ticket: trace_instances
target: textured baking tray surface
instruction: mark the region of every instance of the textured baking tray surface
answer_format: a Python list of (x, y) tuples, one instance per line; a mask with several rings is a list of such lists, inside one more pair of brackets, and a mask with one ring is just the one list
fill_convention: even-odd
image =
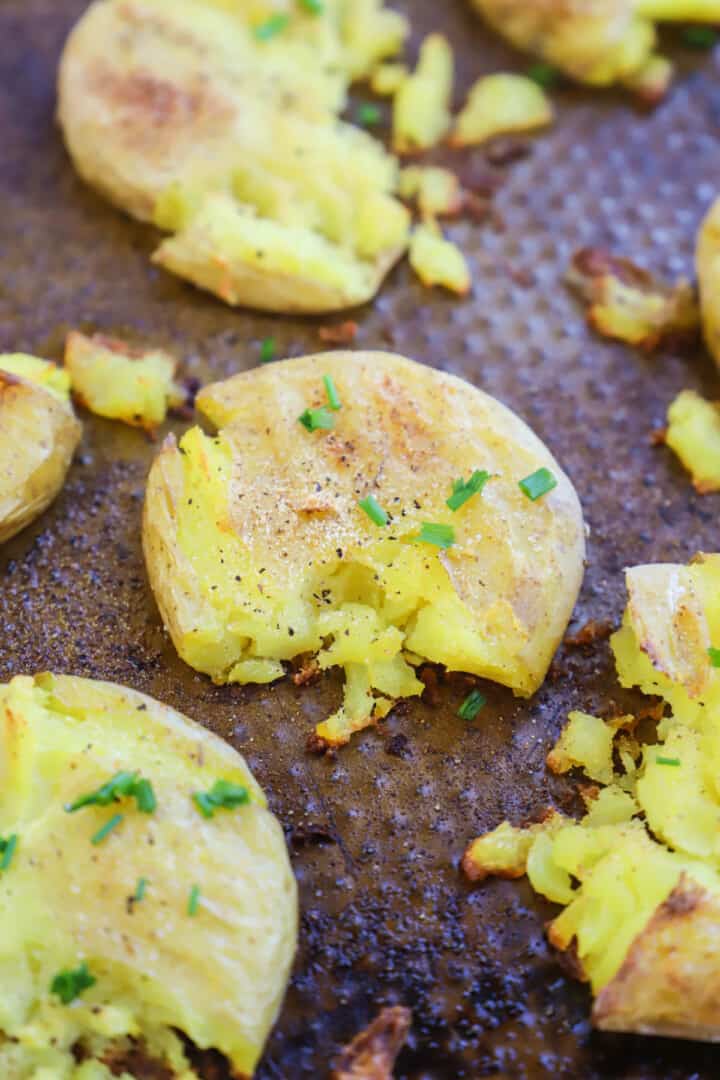
[[(398, 1063), (398, 1077), (717, 1077), (720, 1048), (590, 1033), (588, 993), (565, 978), (543, 941), (543, 922), (552, 914), (521, 884), (494, 882), (474, 891), (459, 877), (458, 862), (468, 838), (508, 816), (519, 821), (554, 801), (568, 806), (572, 785), (546, 777), (543, 758), (571, 706), (605, 710), (621, 702), (606, 644), (562, 653), (554, 677), (529, 704), (491, 686), (481, 720), (468, 727), (454, 715), (466, 690), (459, 680), (440, 687), (441, 704), (414, 703), (377, 732), (365, 733), (333, 760), (305, 755), (305, 736), (340, 696), (332, 677), (316, 687), (216, 688), (179, 662), (165, 636), (146, 583), (138, 536), (144, 480), (155, 449), (139, 432), (84, 416), (85, 438), (65, 489), (50, 511), (0, 553), (0, 678), (44, 668), (115, 680), (157, 696), (216, 730), (245, 754), (288, 832), (303, 903), (301, 946), (286, 1005), (259, 1074), (263, 1078), (323, 1077), (333, 1052), (386, 1003), (407, 1003), (415, 1012), (412, 1036)], [(458, 224), (452, 231), (472, 259), (474, 296), (464, 303), (420, 288), (404, 266), (395, 271), (377, 302), (359, 313), (357, 347), (389, 347), (473, 381), (517, 410), (558, 455), (580, 492), (591, 531), (588, 573), (576, 620), (619, 618), (624, 602), (622, 567), (643, 561), (684, 561), (698, 549), (717, 550), (717, 499), (697, 497), (669, 453), (648, 443), (672, 396), (685, 385), (718, 397), (712, 366), (702, 352), (642, 357), (589, 336), (575, 301), (560, 281), (572, 252), (584, 245), (611, 247), (666, 276), (691, 272), (693, 235), (720, 178), (720, 83), (712, 58), (701, 54), (665, 104), (653, 113), (638, 112), (621, 96), (563, 92), (558, 126), (534, 144), (531, 156), (511, 166), (495, 201), (501, 224)], [(106, 206), (75, 178), (54, 123), (54, 71), (65, 33), (84, 7), (82, 0), (0, 0), (0, 350), (26, 349), (59, 358), (66, 329), (79, 326), (157, 343), (179, 352), (188, 374), (207, 381), (256, 364), (260, 339), (274, 335), (282, 355), (297, 355), (321, 348), (316, 320), (275, 319), (234, 311), (149, 266), (153, 234)], [(490, 37), (458, 1), (407, 0), (417, 32), (442, 24), (458, 51), (461, 86), (483, 71), (526, 64)]]

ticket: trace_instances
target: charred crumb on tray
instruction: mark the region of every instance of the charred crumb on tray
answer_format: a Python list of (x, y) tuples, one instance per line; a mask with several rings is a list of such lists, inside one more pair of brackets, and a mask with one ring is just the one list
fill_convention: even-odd
[(612, 634), (614, 627), (612, 622), (608, 620), (599, 620), (592, 618), (584, 623), (580, 628), (567, 633), (562, 641), (565, 646), (572, 649), (587, 647), (599, 641), (606, 640)]

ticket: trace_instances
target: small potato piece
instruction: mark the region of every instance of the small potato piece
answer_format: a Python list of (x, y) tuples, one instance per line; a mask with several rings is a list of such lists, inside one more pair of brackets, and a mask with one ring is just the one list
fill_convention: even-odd
[(469, 93), (468, 99), (457, 119), (451, 140), (452, 144), (457, 147), (478, 145), (497, 135), (532, 131), (552, 123), (554, 115), (550, 100), (537, 83), (527, 77), (510, 74), (497, 74), (483, 77), (474, 84)]
[(72, 381), (73, 392), (81, 403), (90, 411), (100, 416), (117, 420), (152, 431), (165, 420), (168, 407), (181, 404), (185, 396), (175, 381), (177, 362), (170, 354), (158, 349), (135, 349), (126, 343), (103, 335), (88, 337), (76, 331), (67, 335), (64, 362)]
[(412, 165), (402, 169), (400, 177), (400, 195), (406, 199), (417, 198), (418, 208), (423, 219), (456, 214), (461, 210), (463, 202), (463, 194), (458, 177), (448, 169), (432, 166), (418, 166)]
[(422, 43), (418, 64), (414, 73), (401, 83), (394, 102), (393, 127), (393, 148), (400, 153), (408, 153), (433, 147), (445, 136), (451, 125), (450, 109), (454, 74), (454, 56), (448, 40), (440, 34), (431, 34)]
[(396, 93), (409, 74), (409, 68), (403, 63), (386, 63), (375, 69), (371, 75), (370, 85), (373, 92), (381, 96), (391, 96)]
[(442, 286), (461, 296), (467, 295), (471, 287), (470, 271), (465, 257), (457, 245), (445, 239), (437, 225), (429, 223), (417, 226), (413, 232), (410, 243), (409, 262), (424, 285), (431, 287)]
[(9, 539), (41, 514), (60, 491), (81, 435), (81, 427), (68, 401), (62, 375), (54, 365), (34, 357), (12, 354), (6, 358), (0, 355), (0, 543)]
[(685, 389), (672, 402), (668, 411), (668, 426), (664, 441), (675, 452), (686, 469), (690, 472), (695, 489), (701, 494), (708, 494), (720, 491), (720, 406), (714, 402), (707, 401), (694, 391)]
[(708, 349), (716, 363), (720, 367), (720, 198), (712, 206), (703, 220), (699, 233), (696, 252), (696, 267), (699, 285), (704, 336)]
[(589, 778), (607, 784), (611, 782), (613, 774), (613, 766), (612, 757), (614, 736), (619, 729), (632, 723), (634, 717), (619, 717), (607, 722), (592, 715), (576, 711), (570, 713), (566, 724), (557, 743), (547, 757), (547, 764), (551, 771), (562, 774), (574, 767), (581, 767)]
[[(0, 688), (0, 838), (16, 837), (14, 850), (0, 877), (0, 1076), (57, 1078), (74, 1076), (78, 1052), (104, 1076), (100, 1063), (121, 1055), (129, 1039), (143, 1045), (165, 1075), (196, 1077), (179, 1035), (225, 1056), (231, 1074), (250, 1078), (280, 1006), (297, 942), (297, 895), (282, 830), (242, 757), (220, 738), (155, 700), (118, 685), (79, 678), (46, 674), (18, 677)], [(51, 990), (60, 973), (77, 971), (84, 963), (91, 981), (67, 1001)], [(219, 780), (235, 799), (202, 813), (193, 796), (212, 791)], [(125, 788), (105, 790), (123, 775)], [(144, 781), (143, 800), (131, 785)]]

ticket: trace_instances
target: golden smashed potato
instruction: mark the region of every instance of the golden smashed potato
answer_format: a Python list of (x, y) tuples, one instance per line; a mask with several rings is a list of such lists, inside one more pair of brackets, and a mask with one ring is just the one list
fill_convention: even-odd
[(401, 82), (394, 99), (393, 122), (393, 145), (396, 152), (407, 153), (428, 149), (440, 142), (449, 130), (451, 123), (450, 111), (454, 76), (454, 56), (449, 42), (443, 35), (435, 33), (428, 36), (422, 43), (417, 66), (414, 72)]
[(335, 352), (262, 366), (201, 390), (196, 407), (219, 432), (212, 438), (197, 427), (165, 444), (150, 471), (144, 513), (143, 542), (150, 581), (165, 624), (182, 659), (217, 682), (269, 682), (283, 675), (283, 662), (314, 653), (320, 668), (342, 667), (346, 675), (344, 705), (316, 730), (327, 744), (338, 745), (386, 714), (397, 699), (422, 693), (414, 668), (425, 660), (492, 679), (527, 697), (539, 687), (571, 614), (583, 572), (584, 530), (580, 507), (572, 485), (542, 443), (507, 408), (464, 381), (388, 353)]
[(716, 362), (720, 367), (720, 199), (718, 199), (704, 218), (698, 237), (696, 256), (696, 267), (699, 286), (704, 336), (708, 349)]
[(717, 722), (720, 706), (720, 555), (700, 555), (689, 566), (655, 565), (635, 567), (627, 572), (629, 601), (622, 628), (612, 639), (620, 683), (660, 696), (669, 708), (646, 743), (640, 740), (632, 716), (603, 720), (579, 713), (572, 714), (547, 762), (556, 772), (574, 766), (605, 787), (585, 787), (583, 794), (589, 811), (579, 822), (554, 813), (529, 828), (517, 828), (506, 822), (473, 842), (462, 863), (470, 879), (481, 880), (489, 874), (516, 876), (526, 872), (534, 889), (565, 908), (549, 926), (549, 939), (559, 950), (571, 950), (580, 974), (590, 981), (595, 997), (592, 1021), (601, 1029), (720, 1041), (720, 986), (717, 943), (720, 936), (720, 739)]
[(464, 255), (457, 245), (443, 237), (441, 230), (433, 220), (417, 226), (413, 231), (410, 242), (409, 257), (410, 264), (424, 285), (429, 287), (441, 286), (461, 296), (465, 296), (469, 293), (472, 283), (470, 269)]
[(676, 454), (686, 469), (690, 472), (694, 486), (701, 495), (720, 491), (720, 405), (706, 400), (693, 390), (683, 390), (672, 402), (668, 411), (668, 425), (663, 440)]
[(294, 956), (297, 928), (296, 888), (281, 830), (243, 759), (224, 741), (153, 699), (114, 684), (46, 674), (16, 678), (0, 688), (0, 971), (0, 1073), (2, 1077), (107, 1080), (118, 1073), (104, 1064), (136, 1049), (164, 1073), (190, 1080), (195, 1076), (179, 1033), (202, 1048), (215, 1048), (226, 1057), (234, 1075), (250, 1077), (278, 1011)]
[(663, 96), (672, 79), (672, 66), (655, 51), (657, 43), (656, 22), (675, 21), (716, 23), (720, 21), (720, 0), (603, 0), (581, 3), (569, 0), (471, 0), (474, 6), (489, 24), (517, 47), (532, 52), (579, 82), (601, 87), (620, 82), (646, 98), (656, 100)]
[[(279, 6), (267, 0), (232, 5), (220, 0), (133, 0), (95, 0), (72, 31), (59, 68), (59, 116), (67, 145), (80, 176), (122, 209), (171, 233), (155, 252), (154, 261), (228, 302), (278, 312), (323, 313), (361, 304), (374, 296), (388, 270), (407, 248), (410, 215), (395, 197), (398, 164), (369, 133), (339, 120), (350, 80), (370, 74), (383, 59), (398, 52), (408, 29), (405, 19), (376, 0), (326, 0), (315, 14), (296, 3)], [(122, 42), (122, 47), (107, 49), (108, 41)]]
[(38, 517), (54, 499), (61, 489), (81, 434), (81, 427), (69, 403), (67, 375), (50, 362), (24, 354), (0, 354), (0, 542), (6, 541)]
[(175, 381), (177, 362), (174, 357), (160, 349), (135, 349), (126, 343), (103, 335), (87, 336), (78, 332), (71, 332), (67, 338), (64, 359), (65, 368), (71, 378), (73, 393), (88, 410), (100, 416), (117, 420), (152, 431), (166, 419), (168, 407), (181, 405), (186, 395)]
[(409, 165), (403, 169), (400, 176), (400, 194), (405, 199), (416, 199), (421, 217), (425, 220), (443, 216), (453, 216), (461, 211), (463, 204), (463, 192), (458, 176), (448, 169), (436, 166)]
[(467, 101), (456, 120), (451, 141), (454, 146), (471, 146), (478, 145), (497, 135), (534, 131), (552, 123), (554, 114), (551, 102), (538, 84), (529, 78), (513, 74), (497, 74), (482, 77), (471, 87)]

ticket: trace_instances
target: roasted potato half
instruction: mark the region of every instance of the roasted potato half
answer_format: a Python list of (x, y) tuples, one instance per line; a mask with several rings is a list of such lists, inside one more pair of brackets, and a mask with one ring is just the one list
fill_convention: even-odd
[(120, 1075), (124, 1053), (139, 1053), (149, 1061), (145, 1075), (170, 1075), (187, 1080), (196, 1076), (178, 1032), (203, 1049), (214, 1048), (225, 1056), (234, 1077), (250, 1077), (281, 1003), (295, 949), (297, 920), (296, 888), (281, 829), (243, 759), (231, 747), (199, 725), (150, 698), (118, 685), (44, 673), (33, 678), (20, 676), (0, 688), (0, 971), (0, 1075), (15, 1080), (69, 1077), (100, 1079)]
[[(316, 732), (330, 744), (346, 743), (352, 732), (387, 714), (394, 701), (423, 691), (414, 669), (425, 660), (493, 679), (528, 697), (540, 686), (575, 603), (583, 571), (584, 527), (575, 489), (543, 444), (511, 410), (462, 380), (388, 353), (336, 352), (266, 365), (203, 389), (196, 407), (218, 431), (214, 438), (195, 427), (177, 443), (169, 438), (151, 469), (145, 501), (143, 540), (149, 578), (165, 623), (183, 660), (219, 682), (269, 682), (283, 674), (283, 661), (314, 654), (320, 667), (343, 666), (347, 678), (344, 706)], [(539, 470), (550, 485), (534, 502), (518, 484)]]
[(319, 11), (295, 2), (199, 0), (95, 0), (71, 33), (59, 69), (59, 116), (68, 149), (81, 176), (119, 207), (172, 233), (155, 252), (154, 261), (232, 303), (278, 312), (325, 313), (368, 301), (408, 244), (409, 213), (394, 196), (398, 181), (398, 164), (369, 133), (339, 120), (349, 83), (401, 48), (407, 28), (405, 20), (378, 0), (325, 0)]
[(81, 435), (81, 427), (69, 402), (67, 386), (62, 377), (62, 372), (49, 362), (21, 354), (0, 355), (0, 542), (8, 540), (41, 514), (60, 491)]

